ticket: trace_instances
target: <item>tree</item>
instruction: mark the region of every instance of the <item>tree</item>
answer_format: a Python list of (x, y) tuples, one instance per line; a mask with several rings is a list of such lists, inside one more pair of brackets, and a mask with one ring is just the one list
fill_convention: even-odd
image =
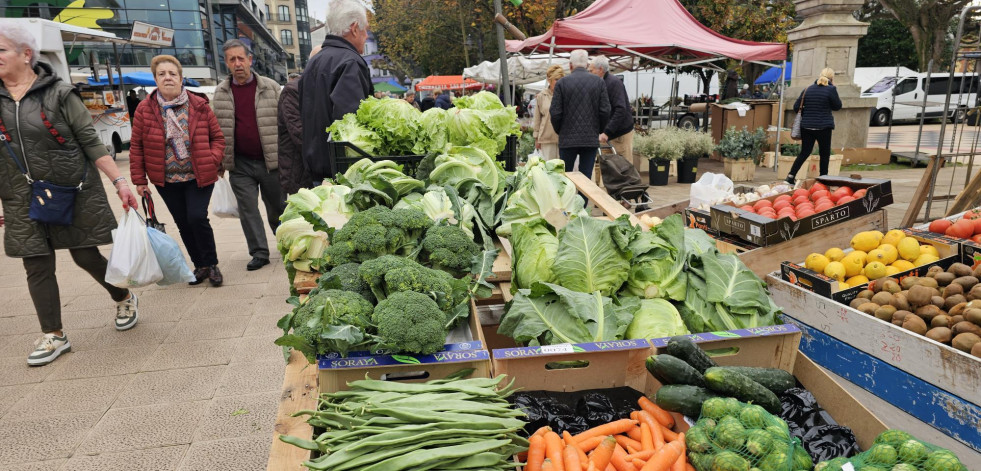
[(918, 70), (925, 71), (931, 58), (935, 60), (935, 64), (944, 64), (944, 51), (947, 46), (946, 36), (949, 32), (951, 21), (972, 0), (877, 0), (896, 20), (908, 29), (914, 43)]
[(859, 39), (856, 67), (890, 67), (899, 65), (910, 68), (915, 70), (918, 66), (915, 43), (911, 37), (908, 29), (896, 19), (890, 17), (886, 18), (873, 18), (869, 20), (870, 26), (867, 35)]

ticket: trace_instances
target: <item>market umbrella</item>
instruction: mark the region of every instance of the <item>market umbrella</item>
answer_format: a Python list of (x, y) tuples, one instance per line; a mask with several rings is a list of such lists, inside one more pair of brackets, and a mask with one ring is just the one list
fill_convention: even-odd
[[(509, 80), (512, 85), (523, 85), (544, 80), (548, 69), (551, 65), (567, 66), (569, 59), (554, 57), (529, 58), (522, 56), (508, 57), (508, 70)], [(496, 84), (500, 84), (500, 59), (493, 62), (486, 61), (474, 66), (464, 69), (463, 77), (470, 78), (480, 82)]]
[(390, 82), (381, 82), (374, 84), (374, 91), (378, 92), (401, 93), (405, 93), (406, 89)]
[[(758, 85), (774, 83), (778, 81), (780, 73), (780, 67), (772, 67), (764, 72), (755, 80), (754, 84)], [(787, 61), (784, 70), (784, 81), (790, 81), (791, 79), (792, 61)]]

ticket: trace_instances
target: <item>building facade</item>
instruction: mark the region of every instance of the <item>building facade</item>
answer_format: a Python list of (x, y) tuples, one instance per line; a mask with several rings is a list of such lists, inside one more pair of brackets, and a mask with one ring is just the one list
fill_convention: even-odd
[[(174, 55), (181, 63), (185, 76), (196, 80), (203, 85), (214, 85), (229, 74), (220, 47), (225, 40), (236, 38), (241, 39), (252, 47), (255, 56), (254, 67), (257, 73), (285, 84), (287, 76), (286, 62), (288, 53), (266, 26), (265, 4), (260, 5), (256, 0), (86, 0), (84, 4), (85, 15), (79, 15), (81, 9), (61, 6), (70, 2), (63, 0), (38, 1), (27, 6), (12, 6), (14, 0), (0, 0), (0, 16), (9, 18), (35, 17), (107, 31), (123, 38), (130, 38), (134, 20), (174, 30), (174, 41), (171, 47), (155, 47), (128, 45), (117, 50), (123, 72), (149, 71), (150, 62), (154, 56), (162, 54)], [(86, 44), (73, 47), (68, 51), (68, 60), (74, 72), (88, 73), (92, 60), (101, 65), (117, 62), (111, 46), (94, 46)]]
[(265, 5), (266, 13), (266, 23), (270, 31), (280, 42), (287, 54), (286, 66), (289, 73), (298, 73), (304, 68), (311, 50), (311, 44), (307, 5), (306, 0), (268, 0)]

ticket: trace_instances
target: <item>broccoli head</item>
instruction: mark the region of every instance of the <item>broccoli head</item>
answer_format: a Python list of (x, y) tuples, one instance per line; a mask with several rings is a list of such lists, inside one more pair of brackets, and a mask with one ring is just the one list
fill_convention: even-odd
[(429, 354), (442, 350), (445, 342), (447, 333), (444, 327), (445, 315), (431, 298), (421, 293), (407, 291), (394, 293), (386, 299), (378, 303), (372, 315), (373, 322), (377, 327), (380, 340), (379, 345), (385, 348), (405, 353), (422, 354)]
[(366, 334), (373, 333), (372, 316), (373, 306), (359, 294), (353, 292), (333, 289), (314, 292), (306, 301), (295, 310), (289, 323), (292, 328), (292, 334), (277, 339), (277, 344), (293, 347), (301, 351), (312, 361), (319, 355), (335, 352), (345, 355), (351, 350), (366, 345)]
[(378, 300), (383, 300), (397, 292), (411, 291), (427, 295), (435, 299), (439, 308), (444, 311), (448, 311), (458, 304), (466, 300), (466, 285), (458, 282), (452, 276), (445, 272), (428, 268), (408, 258), (389, 255), (362, 263), (359, 269), (359, 274), (362, 280), (369, 286), (371, 291)]
[(322, 256), (319, 262), (320, 269), (328, 269), (345, 264), (357, 262), (356, 256), (357, 256), (354, 244), (349, 242), (334, 241), (336, 242), (326, 247)]
[(340, 285), (340, 289), (357, 293), (373, 304), (377, 301), (368, 284), (360, 277), (359, 272), (360, 265), (357, 263), (347, 263), (338, 266), (332, 269), (328, 274), (335, 276)]
[(445, 271), (456, 277), (469, 273), (473, 264), (473, 258), (480, 254), (481, 249), (464, 230), (457, 226), (445, 225), (437, 225), (428, 229), (422, 241), (423, 255), (428, 262), (433, 268)]
[(348, 243), (352, 248), (351, 261), (362, 262), (388, 254), (408, 255), (414, 250), (427, 229), (432, 226), (432, 222), (423, 212), (409, 208), (393, 210), (383, 206), (377, 206), (354, 214), (347, 223), (333, 234), (332, 244)]

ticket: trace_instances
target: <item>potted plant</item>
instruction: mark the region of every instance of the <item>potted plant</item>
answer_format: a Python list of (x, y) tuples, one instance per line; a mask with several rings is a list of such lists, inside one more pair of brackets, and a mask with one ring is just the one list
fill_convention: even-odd
[(697, 164), (699, 159), (707, 156), (714, 150), (715, 146), (714, 142), (710, 134), (694, 130), (680, 130), (684, 143), (684, 151), (683, 156), (678, 162), (678, 183), (695, 183), (697, 174)]
[(681, 158), (684, 151), (684, 143), (681, 139), (676, 128), (670, 127), (655, 130), (645, 135), (638, 136), (635, 140), (634, 148), (636, 152), (648, 159), (649, 165), (649, 184), (653, 186), (665, 186), (668, 182), (670, 163)]
[(726, 132), (715, 149), (723, 158), (725, 175), (735, 182), (742, 181), (752, 181), (755, 176), (755, 168), (758, 164), (762, 155), (762, 149), (767, 137), (762, 128), (758, 128), (754, 131), (749, 131), (745, 126), (742, 130), (738, 130), (734, 127), (730, 127)]
[[(801, 144), (782, 144), (780, 147), (781, 154), (778, 161), (778, 174), (782, 177), (787, 176), (801, 151)], [(818, 149), (815, 145), (809, 157), (794, 176), (795, 180), (800, 180), (818, 177), (820, 172)]]

